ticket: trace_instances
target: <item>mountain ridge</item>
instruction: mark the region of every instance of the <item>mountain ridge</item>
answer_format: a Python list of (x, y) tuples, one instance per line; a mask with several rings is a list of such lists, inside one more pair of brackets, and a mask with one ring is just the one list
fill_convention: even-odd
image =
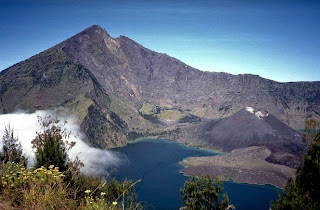
[[(191, 67), (176, 59), (164, 54), (154, 52), (127, 38), (119, 38), (113, 39), (108, 36), (108, 40), (112, 43), (116, 40), (119, 46), (118, 53), (120, 54), (124, 51), (125, 55), (116, 56), (112, 61), (118, 61), (119, 65), (113, 66), (118, 72), (114, 72), (117, 78), (121, 77), (123, 81), (118, 81), (116, 79), (105, 76), (100, 80), (101, 84), (105, 80), (117, 81), (116, 87), (112, 87), (105, 85), (104, 88), (111, 90), (127, 85), (131, 92), (123, 90), (114, 93), (122, 95), (127, 100), (135, 100), (131, 95), (144, 98), (147, 101), (157, 99), (156, 103), (162, 106), (173, 107), (173, 106), (185, 108), (187, 106), (194, 105), (193, 98), (201, 102), (197, 105), (197, 114), (203, 117), (203, 112), (209, 112), (211, 118), (218, 118), (230, 115), (230, 113), (222, 113), (220, 109), (225, 107), (223, 103), (228, 103), (232, 109), (231, 114), (241, 109), (245, 106), (236, 106), (240, 103), (249, 103), (245, 105), (265, 106), (272, 112), (279, 116), (284, 121), (294, 127), (303, 127), (303, 122), (291, 122), (291, 119), (286, 119), (286, 115), (290, 115), (290, 108), (288, 104), (293, 97), (288, 97), (298, 85), (298, 92), (303, 92), (304, 89), (309, 89), (313, 86), (319, 90), (320, 87), (320, 82), (280, 83), (253, 75), (231, 75), (226, 73), (210, 72), (204, 72)], [(246, 92), (250, 91), (250, 85), (262, 86), (264, 90), (261, 92), (270, 98), (266, 99), (261, 103), (258, 102), (262, 99), (256, 91), (251, 91), (251, 93), (242, 96), (241, 88)], [(87, 61), (82, 61), (88, 69), (95, 71), (108, 68), (108, 65), (101, 64), (98, 69), (96, 66), (90, 66)], [(308, 109), (306, 115), (312, 115), (314, 111), (320, 108), (314, 103), (315, 108), (309, 106), (303, 107), (297, 106), (296, 109)], [(278, 100), (282, 105), (279, 106), (273, 103), (267, 103), (271, 100)], [(275, 93), (286, 91), (290, 91), (284, 95), (280, 95)], [(307, 100), (303, 96), (304, 92), (300, 97), (298, 101)], [(205, 109), (200, 106), (210, 106), (214, 104), (214, 108), (210, 107)], [(319, 91), (318, 91), (315, 99), (319, 102)], [(232, 89), (227, 86), (228, 83), (234, 86)], [(235, 104), (231, 104), (234, 99), (238, 100)], [(280, 108), (286, 108), (280, 113)], [(123, 39), (130, 42), (128, 45)], [(94, 63), (99, 64), (96, 58)], [(219, 96), (224, 98), (218, 101)], [(165, 95), (165, 100), (160, 96)], [(229, 94), (232, 97), (224, 97)], [(144, 91), (147, 87), (149, 91)], [(307, 99), (312, 101), (312, 97)], [(174, 104), (176, 100), (179, 104)], [(232, 91), (223, 91), (228, 89)], [(162, 87), (163, 82), (165, 88)], [(102, 75), (93, 73), (95, 75)], [(213, 99), (213, 101), (207, 101)]]
[(314, 117), (319, 118), (320, 108), (320, 82), (279, 83), (256, 75), (233, 75), (222, 72), (206, 72), (193, 68), (178, 60), (165, 54), (153, 51), (124, 36), (113, 38), (103, 29), (97, 25), (93, 25), (68, 39), (30, 58), (16, 64), (0, 72), (0, 113), (12, 112), (18, 109), (33, 111), (40, 109), (48, 109), (60, 106), (70, 109), (78, 118), (79, 123), (87, 135), (90, 142), (96, 146), (103, 147), (123, 146), (131, 139), (143, 136), (168, 135), (172, 138), (184, 129), (183, 124), (175, 125), (181, 119), (189, 119), (209, 120), (229, 117), (245, 107), (250, 106), (268, 110), (284, 122), (295, 128), (303, 128), (305, 117)]

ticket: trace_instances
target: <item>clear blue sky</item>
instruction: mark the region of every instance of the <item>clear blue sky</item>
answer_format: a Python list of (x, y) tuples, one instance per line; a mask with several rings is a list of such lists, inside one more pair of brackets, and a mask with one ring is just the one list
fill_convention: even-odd
[(0, 0), (0, 71), (18, 62), (26, 59), (70, 37), (93, 24), (97, 24), (104, 28), (113, 37), (124, 35), (153, 50), (164, 53), (177, 58), (189, 65), (202, 70), (213, 71), (222, 71), (234, 74), (250, 73), (281, 82), (292, 81), (320, 81), (320, 1), (296, 0), (214, 0), (201, 1), (187, 0), (182, 1), (152, 0), (145, 1), (139, 0), (98, 1), (90, 0)]

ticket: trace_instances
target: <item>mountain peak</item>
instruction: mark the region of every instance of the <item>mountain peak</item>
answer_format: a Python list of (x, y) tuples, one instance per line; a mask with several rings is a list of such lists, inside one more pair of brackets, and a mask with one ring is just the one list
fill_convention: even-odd
[(107, 31), (102, 28), (98, 25), (92, 25), (81, 32), (78, 34), (93, 34), (95, 33), (100, 34), (104, 34), (110, 36), (107, 32)]
[(93, 25), (87, 28), (88, 29), (93, 28), (91, 29), (103, 30), (102, 27), (96, 24)]
[(108, 33), (102, 28), (98, 25), (92, 25), (79, 33), (70, 38), (58, 45), (58, 47), (61, 47), (63, 51), (67, 53), (67, 55), (76, 60), (77, 60), (79, 63), (81, 59), (82, 61), (87, 60), (88, 54), (93, 53), (92, 48), (98, 49), (99, 48), (104, 48), (105, 46), (106, 45), (101, 45), (105, 40), (112, 39)]

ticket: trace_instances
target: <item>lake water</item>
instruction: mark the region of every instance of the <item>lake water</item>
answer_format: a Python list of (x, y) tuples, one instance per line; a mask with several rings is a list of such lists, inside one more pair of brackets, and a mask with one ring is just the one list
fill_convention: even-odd
[[(144, 201), (143, 205), (149, 209), (179, 209), (183, 204), (180, 193), (180, 189), (188, 178), (178, 171), (184, 167), (178, 163), (187, 157), (198, 156), (209, 156), (217, 154), (210, 151), (192, 148), (167, 140), (161, 140), (145, 139), (129, 144), (125, 147), (113, 149), (127, 156), (128, 161), (122, 164), (112, 175), (119, 180), (128, 179), (135, 181), (142, 179), (142, 181), (135, 186), (139, 200)], [(276, 198), (279, 191), (279, 189), (269, 185), (262, 186), (245, 184), (238, 184), (230, 181), (224, 183), (224, 191), (227, 192), (231, 203), (235, 205), (237, 209), (260, 209), (269, 209), (269, 205), (270, 201)]]

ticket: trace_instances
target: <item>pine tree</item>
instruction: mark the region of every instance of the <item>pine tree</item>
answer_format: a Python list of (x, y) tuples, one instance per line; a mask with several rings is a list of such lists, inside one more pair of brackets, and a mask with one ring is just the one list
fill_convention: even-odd
[(70, 162), (67, 152), (75, 145), (75, 142), (68, 142), (66, 139), (70, 138), (71, 133), (61, 128), (67, 123), (66, 121), (61, 124), (59, 119), (53, 119), (49, 116), (43, 118), (38, 117), (39, 121), (43, 128), (43, 132), (37, 132), (37, 136), (32, 141), (32, 148), (35, 149), (35, 167), (37, 168), (42, 166), (47, 167), (53, 165), (59, 167), (60, 171), (66, 171)]
[(6, 127), (5, 125), (5, 129), (3, 137), (3, 150), (2, 159), (3, 163), (11, 162), (18, 163), (19, 163), (25, 166), (27, 165), (27, 159), (24, 157), (22, 148), (21, 143), (18, 138), (14, 136), (14, 132), (13, 129), (9, 123)]

